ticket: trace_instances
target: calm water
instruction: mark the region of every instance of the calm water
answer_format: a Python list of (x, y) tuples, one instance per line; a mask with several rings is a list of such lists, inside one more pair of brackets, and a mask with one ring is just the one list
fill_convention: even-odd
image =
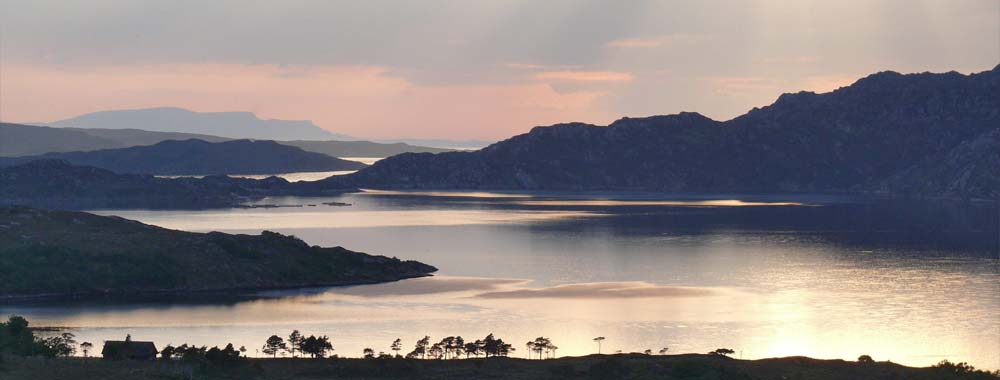
[[(242, 300), (144, 300), (128, 302), (92, 301), (38, 305), (0, 306), (0, 314), (21, 313), (38, 325), (71, 327), (81, 341), (97, 342), (129, 335), (163, 344), (246, 345), (252, 356), (270, 334), (286, 335), (293, 329), (330, 336), (339, 355), (359, 357), (364, 347), (385, 351), (394, 338), (403, 338), (407, 350), (425, 334), (437, 339), (450, 335), (478, 338), (492, 332), (511, 342), (524, 342), (541, 335), (552, 338), (560, 355), (581, 355), (597, 351), (591, 338), (604, 335), (603, 352), (655, 350), (668, 345), (671, 353), (704, 352), (721, 347), (733, 348), (745, 358), (799, 355), (852, 360), (861, 354), (912, 365), (928, 365), (946, 358), (992, 369), (1000, 368), (1000, 278), (997, 255), (997, 210), (990, 204), (854, 200), (834, 197), (730, 196), (707, 198), (642, 194), (530, 194), (369, 192), (322, 199), (279, 198), (262, 201), (303, 207), (198, 211), (100, 211), (174, 229), (255, 233), (265, 229), (296, 235), (310, 243), (423, 261), (441, 268), (435, 277), (379, 285), (262, 293)], [(349, 202), (348, 208), (321, 205), (325, 201)], [(517, 357), (525, 355), (523, 344), (515, 344)]]
[[(231, 175), (231, 177), (258, 179), (262, 179), (274, 176), (282, 178), (291, 182), (304, 181), (315, 181), (327, 178), (333, 176), (349, 174), (356, 172), (356, 170), (346, 170), (342, 171), (303, 172), (269, 174), (249, 174)], [(370, 165), (382, 159), (379, 157), (342, 157), (342, 159), (359, 162)], [(205, 177), (202, 175), (166, 175), (158, 177), (169, 178), (191, 177), (198, 178)]]

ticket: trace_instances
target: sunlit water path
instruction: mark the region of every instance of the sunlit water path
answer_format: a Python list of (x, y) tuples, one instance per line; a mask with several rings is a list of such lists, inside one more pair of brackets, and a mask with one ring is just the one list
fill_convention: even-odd
[[(175, 229), (253, 233), (265, 229), (296, 235), (310, 243), (423, 261), (441, 268), (437, 276), (388, 284), (324, 289), (265, 292), (253, 298), (230, 299), (55, 302), (41, 305), (0, 306), (0, 314), (23, 313), (37, 325), (72, 327), (80, 341), (98, 342), (131, 334), (133, 338), (165, 343), (226, 344), (246, 345), (252, 355), (269, 334), (287, 335), (292, 329), (330, 336), (339, 355), (359, 356), (365, 346), (386, 352), (393, 339), (402, 337), (408, 348), (424, 334), (437, 339), (454, 334), (474, 339), (492, 332), (513, 343), (523, 357), (523, 343), (537, 336), (551, 337), (562, 356), (594, 353), (593, 336), (605, 336), (604, 352), (669, 348), (671, 353), (704, 352), (721, 347), (733, 348), (745, 358), (797, 355), (852, 359), (862, 354), (911, 365), (926, 365), (945, 359), (1000, 369), (1000, 276), (997, 271), (995, 209), (985, 204), (857, 200), (817, 196), (731, 196), (709, 197), (647, 194), (430, 192), (370, 192), (327, 198), (277, 198), (259, 202), (296, 207), (192, 211), (98, 211)], [(351, 203), (347, 206), (323, 205), (330, 201)]]

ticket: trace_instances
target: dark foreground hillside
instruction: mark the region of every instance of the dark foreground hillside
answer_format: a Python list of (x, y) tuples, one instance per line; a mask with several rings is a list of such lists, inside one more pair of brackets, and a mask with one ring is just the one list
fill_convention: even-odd
[(1000, 379), (998, 375), (967, 370), (962, 366), (949, 365), (921, 368), (913, 368), (887, 362), (860, 363), (837, 360), (821, 360), (799, 357), (756, 360), (738, 360), (712, 355), (681, 355), (657, 356), (633, 354), (578, 357), (543, 360), (503, 358), (456, 360), (344, 359), (248, 359), (232, 365), (219, 367), (186, 363), (181, 361), (163, 362), (110, 362), (97, 359), (52, 359), (7, 357), (0, 364), (0, 379), (43, 380), (118, 379), (127, 380), (178, 379), (223, 380), (240, 379), (278, 380), (360, 379), (475, 379), (520, 380), (524, 379), (667, 380), (677, 379), (722, 380), (734, 379), (815, 380), (875, 380), (898, 379), (917, 380)]
[(0, 207), (0, 299), (23, 296), (55, 296), (234, 290), (317, 286), (384, 282), (429, 275), (437, 269), (426, 264), (351, 251), (341, 247), (327, 248), (311, 246), (294, 237), (266, 231), (259, 235), (236, 235), (216, 232), (196, 233), (165, 229), (122, 218), (100, 216), (82, 212), (52, 211), (21, 207)]

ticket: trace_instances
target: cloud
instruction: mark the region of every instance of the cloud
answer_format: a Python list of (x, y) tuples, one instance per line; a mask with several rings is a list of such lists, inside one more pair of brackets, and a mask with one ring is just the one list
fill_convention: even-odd
[(684, 34), (672, 34), (672, 35), (626, 38), (611, 40), (604, 45), (609, 48), (620, 49), (651, 48), (655, 48), (685, 42), (692, 42), (703, 37), (702, 35)]
[(626, 82), (631, 81), (635, 78), (631, 73), (616, 71), (583, 71), (563, 70), (561, 71), (547, 71), (539, 72), (533, 75), (534, 78), (540, 80), (578, 82)]
[(576, 299), (615, 298), (665, 298), (688, 297), (700, 297), (713, 296), (719, 293), (715, 290), (703, 288), (655, 285), (645, 282), (597, 282), (563, 285), (537, 289), (519, 289), (489, 292), (479, 294), (474, 298), (499, 299), (518, 299), (541, 298)]

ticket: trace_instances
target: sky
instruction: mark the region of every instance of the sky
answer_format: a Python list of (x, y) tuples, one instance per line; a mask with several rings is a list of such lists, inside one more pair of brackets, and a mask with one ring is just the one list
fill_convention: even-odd
[(272, 1), (0, 0), (0, 120), (12, 122), (49, 122), (99, 110), (176, 106), (198, 111), (252, 111), (262, 118), (309, 120), (330, 131), (368, 138), (498, 139), (525, 132), (534, 126), (577, 121), (604, 125), (623, 116), (635, 117), (693, 111), (722, 121), (772, 102), (782, 93), (804, 90), (826, 92), (883, 69), (904, 72), (981, 72), (1000, 64), (1000, 0), (926, 0), (563, 1), (352, 1), (300, 0)]

